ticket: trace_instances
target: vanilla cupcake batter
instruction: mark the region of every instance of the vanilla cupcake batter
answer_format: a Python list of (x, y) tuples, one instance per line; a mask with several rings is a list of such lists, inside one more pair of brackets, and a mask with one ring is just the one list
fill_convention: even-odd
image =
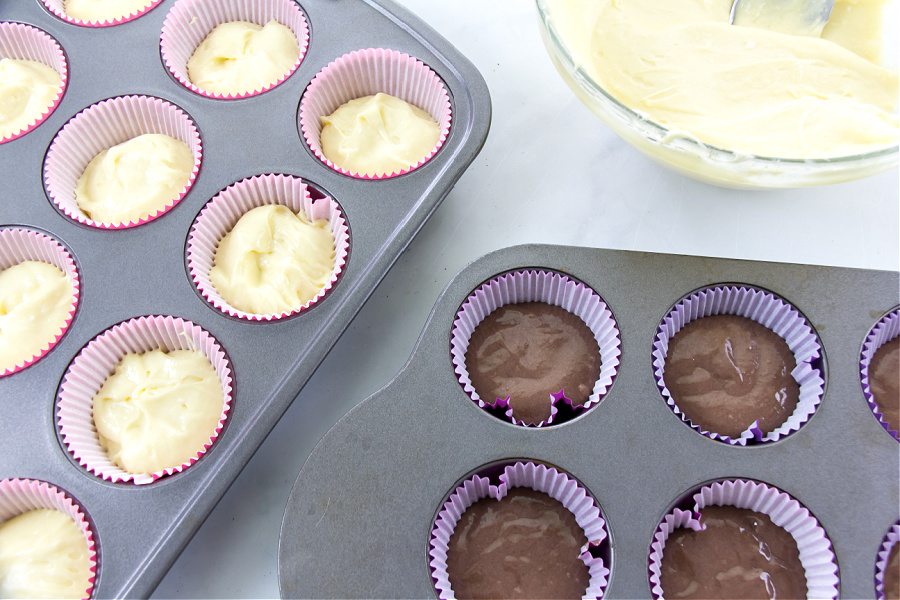
[(0, 598), (84, 598), (89, 587), (91, 574), (88, 546), (83, 533), (72, 519), (62, 512), (51, 509), (36, 509), (21, 514), (0, 524)]
[(75, 189), (75, 200), (81, 210), (93, 221), (110, 224), (137, 222), (164, 209), (177, 199), (189, 182), (194, 162), (192, 153), (186, 142), (161, 134), (143, 134), (101, 152), (91, 160), (78, 180)]
[(821, 37), (787, 34), (728, 24), (732, 0), (594, 0), (549, 0), (551, 18), (574, 57), (593, 79), (620, 102), (673, 130), (687, 133), (707, 143), (770, 157), (819, 158), (863, 153), (898, 144), (898, 72), (878, 66), (881, 13), (886, 0), (839, 0)]
[(428, 113), (419, 108), (387, 94), (378, 94), (353, 100), (343, 105), (330, 115), (322, 118), (323, 126), (321, 137), (322, 153), (335, 165), (353, 173), (370, 176), (377, 176), (400, 172), (417, 164), (434, 149), (440, 139), (440, 127)]
[(330, 280), (335, 264), (335, 243), (328, 220), (322, 219), (310, 221), (303, 212), (294, 213), (284, 205), (265, 205), (253, 209), (242, 216), (231, 231), (224, 236), (217, 247), (209, 278), (219, 295), (234, 308), (251, 314), (277, 314), (298, 309), (314, 298)]
[(202, 41), (188, 61), (187, 66), (188, 78), (192, 83), (206, 92), (224, 95), (239, 95), (261, 90), (270, 86), (287, 76), (299, 57), (299, 44), (293, 32), (287, 27), (273, 20), (268, 22), (264, 27), (247, 21), (237, 21), (220, 24)]
[(151, 4), (150, 0), (65, 0), (63, 4), (64, 11), (69, 17), (83, 21), (100, 22), (110, 22), (130, 16), (143, 10)]
[(74, 294), (73, 284), (63, 272), (53, 265), (37, 261), (26, 261), (0, 271), (0, 373), (21, 364), (46, 349), (64, 327), (70, 311)]
[(223, 409), (224, 395), (221, 382), (206, 356), (199, 351), (179, 350), (168, 352), (153, 350), (142, 354), (128, 353), (93, 398), (93, 418), (101, 445), (115, 464), (131, 474), (149, 474), (180, 466), (195, 458), (213, 436)]
[(49, 109), (60, 90), (61, 76), (55, 69), (37, 61), (0, 58), (0, 138), (10, 137), (31, 125)]

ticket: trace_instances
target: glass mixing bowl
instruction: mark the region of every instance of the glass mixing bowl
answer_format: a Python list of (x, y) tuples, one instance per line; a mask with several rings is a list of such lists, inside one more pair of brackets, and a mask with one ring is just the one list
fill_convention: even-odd
[(797, 159), (761, 156), (703, 143), (682, 131), (673, 131), (619, 102), (582, 68), (551, 18), (549, 8), (553, 0), (536, 0), (542, 38), (552, 61), (566, 83), (581, 101), (618, 135), (648, 157), (684, 175), (710, 184), (743, 189), (764, 189), (814, 186), (845, 182), (881, 173), (898, 165), (898, 144), (864, 154), (820, 159)]

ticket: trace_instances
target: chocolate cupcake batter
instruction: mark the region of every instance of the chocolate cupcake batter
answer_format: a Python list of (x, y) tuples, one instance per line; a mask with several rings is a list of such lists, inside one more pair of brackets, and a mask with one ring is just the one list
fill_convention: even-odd
[(886, 600), (900, 600), (900, 552), (897, 551), (900, 549), (900, 543), (894, 545), (890, 552), (889, 557), (884, 573), (884, 592)]
[(462, 515), (449, 541), (447, 559), (447, 574), (456, 598), (461, 599), (490, 598), (581, 598), (586, 592), (590, 577), (588, 568), (579, 557), (582, 548), (587, 542), (584, 532), (577, 523), (574, 515), (559, 502), (548, 495), (528, 488), (513, 488), (502, 500), (485, 498), (470, 506)]
[(670, 340), (665, 367), (664, 381), (677, 407), (694, 424), (708, 431), (736, 438), (758, 419), (760, 429), (767, 434), (782, 425), (795, 409), (799, 396), (799, 385), (791, 374), (797, 363), (785, 341), (766, 327), (748, 318), (732, 315), (716, 315), (698, 319), (687, 324)]
[(874, 354), (869, 367), (869, 381), (874, 400), (882, 416), (882, 420), (888, 423), (892, 430), (897, 431), (900, 427), (900, 336), (881, 346)]
[(666, 599), (702, 599), (719, 598), (774, 599), (781, 600), (807, 597), (807, 583), (796, 542), (786, 530), (773, 524), (767, 515), (731, 506), (708, 506), (703, 509), (700, 521), (706, 528), (700, 531), (683, 528), (675, 530), (666, 542), (661, 563), (661, 586)]
[(574, 406), (582, 406), (588, 399), (599, 376), (601, 361), (599, 346), (592, 332), (581, 318), (559, 307), (542, 302), (529, 302), (502, 306), (486, 317), (475, 329), (471, 337), (465, 359), (471, 382), (479, 396), (487, 403), (508, 399), (515, 418), (528, 424), (537, 424), (548, 419), (551, 413), (551, 394), (564, 393)]

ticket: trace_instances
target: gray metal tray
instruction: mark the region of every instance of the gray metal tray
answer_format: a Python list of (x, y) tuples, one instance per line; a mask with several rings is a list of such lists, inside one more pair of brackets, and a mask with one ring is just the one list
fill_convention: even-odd
[[(159, 41), (162, 24), (175, 0), (167, 0), (136, 20), (114, 27), (90, 28), (69, 25), (49, 13), (38, 0), (13, 0), (0, 2), (0, 20), (26, 23), (44, 30), (60, 43), (69, 61), (69, 85), (61, 104), (43, 124), (23, 137), (0, 146), (0, 226), (23, 226), (48, 232), (73, 253), (82, 277), (80, 305), (72, 325), (58, 345), (42, 360), (20, 372), (0, 379), (0, 478), (29, 478), (47, 481), (69, 492), (87, 511), (99, 546), (99, 568), (94, 597), (148, 596), (390, 268), (484, 145), (490, 122), (490, 99), (486, 84), (474, 66), (426, 24), (390, 0), (305, 0), (301, 3), (311, 29), (309, 49), (299, 69), (283, 84), (257, 97), (231, 101), (208, 99), (186, 90), (169, 75), (160, 58)], [(65, 368), (87, 342), (117, 322), (149, 313), (183, 317), (203, 327), (217, 339), (230, 357), (234, 378), (233, 405), (224, 430), (208, 453), (184, 472), (144, 487), (103, 482), (73, 462), (59, 442), (53, 404)], [(200, 297), (186, 272), (185, 244), (193, 220), (211, 196), (236, 181), (266, 172), (298, 175), (333, 196), (343, 207), (351, 230), (351, 251), (340, 282), (317, 306), (294, 317), (271, 323), (251, 323), (227, 317)], [(146, 225), (110, 232), (82, 226), (57, 211), (45, 194), (42, 179), (43, 156), (57, 131), (77, 112), (105, 98), (130, 94), (158, 96), (178, 105), (196, 121), (205, 149), (200, 174), (187, 196), (173, 210)], [(424, 166), (404, 176), (381, 181), (367, 181), (346, 177), (326, 167), (309, 151), (297, 130), (297, 113), (301, 94), (319, 70), (346, 52), (375, 46), (405, 52), (425, 62), (443, 79), (451, 95), (453, 123), (449, 137), (437, 155)]]
[[(751, 478), (774, 485), (794, 496), (819, 519), (835, 547), (843, 598), (874, 598), (874, 566), (882, 538), (900, 514), (900, 445), (878, 422), (863, 397), (858, 371), (859, 354), (869, 329), (900, 301), (900, 278), (896, 272), (875, 271), (557, 246), (529, 245), (504, 249), (478, 259), (456, 275), (437, 301), (408, 363), (390, 383), (349, 412), (323, 437), (302, 468), (287, 503), (279, 542), (279, 583), (282, 597), (395, 598), (436, 597), (428, 568), (430, 532), (438, 510), (458, 482), (486, 464), (520, 457), (553, 464), (579, 479), (600, 503), (611, 537), (611, 573), (606, 598), (649, 598), (648, 554), (655, 528), (673, 504), (698, 484), (721, 478)], [(826, 389), (821, 405), (804, 427), (778, 442), (743, 448), (708, 439), (685, 425), (665, 403), (655, 383), (651, 361), (652, 342), (659, 322), (676, 302), (695, 289), (718, 283), (743, 283), (765, 288), (788, 300), (808, 318), (819, 334), (825, 352)], [(607, 303), (619, 326), (623, 354), (617, 377), (605, 398), (587, 414), (561, 425), (539, 429), (514, 426), (484, 412), (466, 396), (453, 371), (449, 334), (458, 308), (479, 284), (508, 270), (540, 266), (569, 274), (593, 288)]]

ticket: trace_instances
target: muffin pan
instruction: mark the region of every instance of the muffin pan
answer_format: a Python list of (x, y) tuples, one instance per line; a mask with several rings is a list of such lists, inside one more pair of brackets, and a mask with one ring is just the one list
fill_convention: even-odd
[[(900, 512), (900, 446), (868, 407), (860, 382), (860, 351), (872, 326), (899, 304), (900, 274), (891, 272), (558, 246), (528, 245), (503, 249), (476, 260), (457, 274), (438, 299), (408, 363), (391, 382), (350, 411), (321, 440), (303, 466), (287, 502), (279, 543), (279, 584), (282, 597), (437, 597), (429, 566), (430, 534), (441, 507), (458, 484), (487, 465), (521, 458), (547, 464), (574, 476), (599, 503), (610, 538), (609, 582), (605, 598), (651, 598), (648, 563), (653, 535), (664, 516), (703, 483), (736, 478), (760, 481), (790, 494), (816, 517), (834, 547), (841, 598), (875, 598), (875, 564), (885, 535)], [(713, 440), (690, 428), (666, 403), (657, 385), (652, 362), (653, 343), (659, 324), (680, 299), (699, 289), (718, 284), (744, 284), (771, 292), (793, 305), (810, 322), (822, 345), (825, 391), (818, 409), (798, 430), (780, 440), (744, 447)], [(548, 269), (576, 279), (593, 289), (610, 308), (621, 336), (621, 359), (615, 379), (598, 405), (569, 422), (537, 428), (519, 427), (485, 412), (467, 395), (454, 372), (449, 340), (457, 312), (472, 292), (498, 275), (521, 269)]]
[[(0, 378), (0, 480), (17, 478), (48, 482), (70, 495), (86, 514), (96, 545), (98, 564), (94, 597), (148, 597), (160, 580), (401, 253), (482, 148), (490, 125), (490, 97), (484, 80), (471, 63), (418, 18), (389, 0), (311, 0), (299, 3), (311, 28), (309, 46), (301, 65), (281, 85), (256, 96), (232, 100), (208, 98), (187, 89), (170, 74), (161, 58), (160, 37), (165, 19), (179, 0), (164, 0), (139, 17), (112, 27), (87, 27), (65, 22), (37, 0), (0, 3), (0, 21), (27, 24), (46, 32), (59, 43), (68, 61), (68, 87), (55, 111), (33, 130), (0, 146), (0, 178), (4, 183), (0, 208), (0, 229), (23, 229), (43, 233), (60, 243), (74, 259), (80, 280), (79, 303), (72, 322), (56, 346), (30, 366)], [(73, 360), (91, 340), (120, 323), (153, 314), (184, 320), (199, 326), (221, 345), (231, 370), (232, 404), (217, 439), (195, 464), (145, 485), (107, 481), (85, 469), (65, 450), (58, 418), (58, 398), (63, 377)], [(308, 184), (314, 198), (332, 197), (341, 208), (350, 232), (350, 247), (343, 270), (334, 285), (315, 305), (294, 315), (269, 321), (241, 319), (227, 314), (205, 299), (190, 276), (187, 256), (189, 232), (198, 215), (213, 197), (236, 182), (266, 174), (296, 176)], [(107, 99), (125, 96), (159, 98), (183, 111), (196, 126), (202, 145), (202, 160), (195, 180), (182, 200), (152, 221), (116, 230), (93, 227), (73, 219), (51, 201), (43, 177), (47, 151), (59, 131), (76, 114)], [(300, 134), (298, 111), (302, 95), (316, 74), (341, 55), (367, 48), (387, 48), (413, 56), (436, 72), (449, 94), (452, 111), (451, 130), (439, 151), (412, 173), (380, 181), (363, 180), (338, 173), (317, 159)]]

